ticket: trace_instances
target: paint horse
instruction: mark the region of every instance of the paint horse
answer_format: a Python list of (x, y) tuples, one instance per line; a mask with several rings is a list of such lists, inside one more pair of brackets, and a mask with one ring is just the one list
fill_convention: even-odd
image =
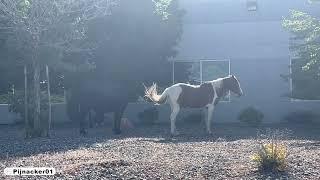
[(171, 110), (170, 120), (171, 122), (171, 135), (178, 135), (175, 124), (177, 116), (181, 108), (202, 108), (206, 107), (208, 110), (206, 122), (206, 129), (207, 133), (212, 134), (211, 129), (211, 121), (213, 112), (215, 107), (218, 103), (221, 98), (223, 97), (230, 91), (237, 95), (239, 97), (243, 95), (243, 93), (238, 80), (234, 75), (229, 75), (229, 76), (210, 81), (205, 82), (200, 85), (193, 85), (182, 83), (178, 83), (171, 86), (165, 89), (161, 95), (157, 93), (157, 85), (153, 84), (150, 88), (145, 87), (145, 97), (149, 98), (152, 101), (157, 104), (168, 103), (170, 104)]

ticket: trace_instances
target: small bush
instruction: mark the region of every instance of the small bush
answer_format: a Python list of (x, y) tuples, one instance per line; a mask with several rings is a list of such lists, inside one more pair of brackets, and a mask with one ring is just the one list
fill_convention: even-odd
[(248, 107), (241, 111), (238, 117), (238, 119), (242, 122), (246, 123), (253, 126), (259, 126), (257, 125), (261, 124), (263, 117), (264, 119), (264, 114), (260, 111), (256, 109), (253, 107)]
[(282, 144), (276, 143), (270, 143), (266, 144), (262, 144), (260, 148), (257, 153), (253, 155), (252, 160), (258, 163), (260, 169), (264, 170), (273, 171), (284, 171), (286, 166), (286, 161), (287, 155), (288, 155), (286, 146)]
[(143, 112), (139, 112), (138, 114), (138, 118), (140, 119), (141, 124), (148, 125), (153, 125), (158, 119), (159, 114), (158, 110), (154, 107), (150, 107), (152, 108), (145, 109)]
[[(16, 93), (14, 94), (10, 94), (9, 99), (10, 111), (17, 113), (21, 113), (19, 112), (24, 111), (24, 92), (22, 91), (16, 91)], [(41, 107), (41, 108), (46, 109), (48, 108), (48, 100), (46, 92), (42, 91), (40, 95)], [(28, 100), (30, 104), (30, 102), (31, 95), (29, 95), (28, 93)]]
[[(9, 103), (8, 109), (9, 107), (9, 112), (12, 112), (20, 115), (21, 119), (25, 118), (24, 117), (25, 110), (24, 101), (24, 91), (16, 91), (15, 94), (11, 94), (10, 93), (8, 105)], [(42, 91), (40, 95), (41, 111), (41, 118), (47, 118), (45, 114), (47, 113), (48, 109), (48, 100), (46, 92)], [(28, 111), (31, 112), (32, 108), (32, 104), (30, 104), (30, 100), (31, 96), (28, 96), (29, 103), (28, 106)], [(28, 113), (29, 119), (31, 119), (33, 118), (31, 113)]]
[(311, 123), (316, 122), (316, 120), (320, 118), (320, 116), (317, 114), (311, 111), (295, 111), (297, 112), (292, 112), (288, 114), (284, 117), (284, 121), (286, 122), (293, 123), (303, 123), (303, 124), (307, 123)]
[(285, 171), (287, 166), (288, 148), (287, 141), (284, 140), (289, 137), (291, 133), (289, 130), (273, 130), (267, 129), (267, 130), (266, 134), (262, 134), (260, 135), (261, 139), (258, 138), (259, 141), (258, 144), (257, 152), (252, 156), (252, 160), (258, 164), (258, 168), (263, 171), (279, 172)]
[(51, 94), (51, 99), (50, 97), (51, 103), (65, 103), (65, 99), (64, 95), (55, 94)]
[(1, 95), (0, 96), (0, 104), (8, 104), (9, 102), (10, 95), (8, 94), (3, 94)]

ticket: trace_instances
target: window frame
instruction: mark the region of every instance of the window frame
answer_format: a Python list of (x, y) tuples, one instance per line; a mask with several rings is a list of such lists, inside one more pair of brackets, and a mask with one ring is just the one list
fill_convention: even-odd
[(257, 0), (246, 0), (246, 8), (248, 12), (256, 12), (258, 9), (258, 4)]
[[(205, 62), (228, 62), (228, 75), (231, 75), (231, 60), (229, 59), (209, 59), (187, 60), (183, 59), (179, 60), (180, 59), (174, 59), (176, 60), (172, 60), (172, 84), (175, 84), (175, 63), (199, 63), (200, 82), (201, 83), (203, 83), (203, 75), (202, 68), (203, 70), (202, 63)], [(227, 102), (231, 102), (231, 93), (229, 90), (227, 97), (228, 100), (222, 100), (219, 102), (223, 102), (225, 103)]]
[[(312, 100), (308, 99), (302, 99), (294, 98), (292, 97), (293, 91), (293, 81), (292, 77), (289, 78), (289, 82), (290, 98), (290, 102), (320, 102), (320, 99), (316, 99)], [(291, 57), (290, 55), (289, 62), (290, 60), (289, 65), (289, 74), (292, 75), (292, 60), (299, 59), (296, 57)]]

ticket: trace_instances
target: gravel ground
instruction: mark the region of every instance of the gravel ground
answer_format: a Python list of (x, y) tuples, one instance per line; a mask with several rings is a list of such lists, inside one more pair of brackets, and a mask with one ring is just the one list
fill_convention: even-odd
[(315, 126), (289, 127), (291, 134), (283, 142), (289, 146), (288, 167), (284, 173), (269, 173), (259, 171), (256, 164), (250, 158), (258, 147), (257, 130), (263, 132), (266, 128), (286, 130), (287, 125), (274, 125), (257, 129), (234, 124), (216, 124), (213, 128), (214, 134), (210, 136), (206, 135), (202, 126), (197, 124), (178, 124), (177, 127), (182, 134), (172, 139), (169, 135), (169, 125), (157, 125), (124, 130), (123, 134), (119, 136), (112, 135), (110, 128), (104, 127), (90, 129), (88, 137), (79, 137), (77, 127), (56, 127), (50, 138), (41, 138), (23, 141), (23, 130), (19, 127), (0, 127), (0, 179), (14, 179), (18, 177), (4, 176), (3, 171), (4, 167), (24, 167), (28, 166), (53, 167), (59, 172), (55, 176), (21, 177), (21, 179), (127, 179), (320, 179), (320, 128)]

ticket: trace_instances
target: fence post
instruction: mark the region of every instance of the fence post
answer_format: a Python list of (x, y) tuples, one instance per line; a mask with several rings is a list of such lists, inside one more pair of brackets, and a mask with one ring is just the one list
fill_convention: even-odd
[(204, 83), (203, 82), (203, 72), (201, 71), (203, 71), (202, 67), (203, 69), (202, 64), (202, 60), (200, 60), (199, 63), (200, 67), (200, 71), (199, 69), (200, 73), (200, 84)]
[(175, 82), (175, 62), (176, 61), (172, 60), (172, 84), (176, 83)]
[(49, 136), (49, 133), (51, 129), (51, 101), (50, 86), (49, 73), (49, 69), (47, 64), (46, 66), (46, 72), (47, 86), (48, 102), (48, 129), (47, 136)]

